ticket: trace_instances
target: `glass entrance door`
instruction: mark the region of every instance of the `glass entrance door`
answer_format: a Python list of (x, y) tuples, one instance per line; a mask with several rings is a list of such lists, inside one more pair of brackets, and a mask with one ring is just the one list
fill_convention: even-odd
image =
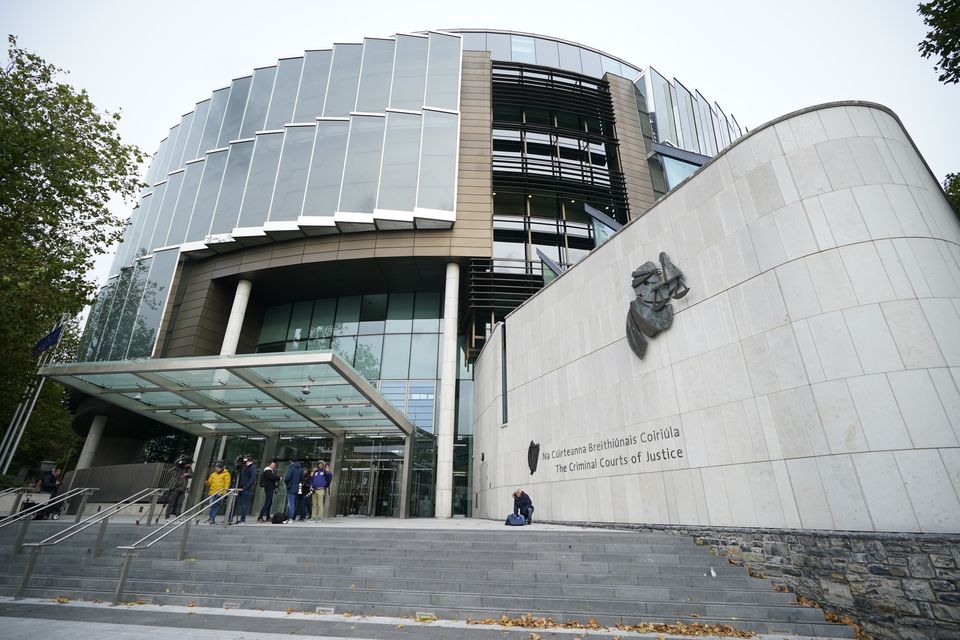
[(341, 464), (339, 493), (337, 515), (360, 516), (398, 517), (400, 513), (400, 481), (403, 464), (403, 439), (361, 439), (346, 440), (343, 460)]

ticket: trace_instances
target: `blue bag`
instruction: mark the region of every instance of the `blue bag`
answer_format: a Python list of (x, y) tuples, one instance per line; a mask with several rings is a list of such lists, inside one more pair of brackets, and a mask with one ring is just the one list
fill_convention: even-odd
[(525, 526), (526, 522), (525, 518), (521, 515), (511, 513), (508, 516), (505, 523), (506, 526)]

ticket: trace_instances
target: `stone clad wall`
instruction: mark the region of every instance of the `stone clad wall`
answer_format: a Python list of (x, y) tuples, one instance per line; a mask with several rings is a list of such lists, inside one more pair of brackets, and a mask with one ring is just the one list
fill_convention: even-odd
[[(523, 485), (532, 496), (540, 519), (568, 521), (876, 531), (960, 532), (960, 223), (897, 118), (884, 107), (867, 103), (835, 103), (790, 114), (742, 138), (593, 253), (506, 318), (509, 417), (505, 426), (477, 404), (475, 465), (488, 481), (477, 485), (477, 515), (500, 519), (508, 509), (510, 489)], [(628, 348), (623, 327), (632, 294), (630, 272), (663, 250), (683, 272), (691, 293), (674, 304), (673, 328), (653, 339), (642, 361)], [(476, 371), (477, 397), (495, 398), (502, 381), (484, 361), (494, 356), (489, 348), (481, 354)], [(540, 446), (536, 471), (526, 468), (530, 444)]]

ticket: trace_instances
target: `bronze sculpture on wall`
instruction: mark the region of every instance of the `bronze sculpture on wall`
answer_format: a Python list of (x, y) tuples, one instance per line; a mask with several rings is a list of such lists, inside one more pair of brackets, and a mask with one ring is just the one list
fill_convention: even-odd
[(673, 305), (668, 304), (670, 299), (680, 299), (690, 290), (683, 281), (683, 274), (662, 251), (659, 256), (660, 267), (651, 261), (644, 263), (632, 273), (632, 284), (636, 297), (630, 304), (626, 321), (626, 332), (628, 343), (635, 354), (642, 359), (645, 354), (647, 346), (647, 338), (652, 338), (671, 326), (673, 317)]

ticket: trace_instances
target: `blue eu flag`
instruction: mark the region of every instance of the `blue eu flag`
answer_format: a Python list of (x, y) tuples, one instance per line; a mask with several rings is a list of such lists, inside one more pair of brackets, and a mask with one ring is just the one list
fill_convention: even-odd
[(33, 349), (32, 352), (35, 357), (39, 355), (57, 343), (60, 337), (62, 329), (62, 325), (58, 325), (57, 327), (41, 339), (38, 342)]

